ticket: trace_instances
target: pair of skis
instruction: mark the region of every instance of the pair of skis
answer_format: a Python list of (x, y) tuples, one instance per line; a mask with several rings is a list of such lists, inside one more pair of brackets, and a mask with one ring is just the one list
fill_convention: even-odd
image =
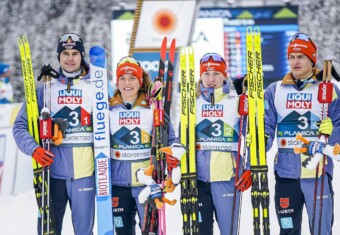
[[(42, 144), (43, 148), (49, 150), (51, 136), (43, 135), (43, 131), (39, 136), (39, 129), (38, 124), (39, 116), (38, 105), (35, 86), (32, 62), (29, 43), (25, 35), (17, 38), (17, 41), (19, 46), (24, 84), (25, 95), (27, 115), (28, 129), (30, 134), (38, 144)], [(50, 196), (50, 178), (49, 167), (44, 168), (32, 158), (33, 178), (34, 189), (38, 207), (40, 223), (39, 228), (41, 234), (56, 234), (52, 203)], [(50, 109), (50, 99), (47, 93), (50, 95), (50, 77), (44, 76), (44, 108)], [(47, 118), (48, 120), (42, 118), (41, 122), (51, 123), (51, 119)], [(46, 129), (46, 133), (51, 133), (52, 131)], [(43, 125), (41, 126), (45, 127), (48, 125)]]
[(268, 179), (267, 175), (268, 169), (266, 157), (264, 121), (264, 100), (263, 79), (262, 62), (261, 39), (260, 29), (256, 26), (253, 31), (251, 27), (247, 27), (246, 34), (246, 41), (247, 77), (248, 95), (249, 121), (248, 125), (251, 136), (250, 153), (250, 167), (252, 180), (251, 199), (253, 210), (253, 227), (255, 235), (261, 235), (261, 217), (262, 219), (262, 230), (264, 235), (270, 234), (269, 209), (269, 198)]
[[(154, 178), (157, 183), (162, 185), (164, 189), (166, 177), (165, 178), (166, 163), (164, 154), (159, 150), (163, 147), (168, 145), (168, 139), (170, 124), (170, 110), (172, 94), (173, 70), (175, 55), (175, 39), (172, 40), (170, 47), (165, 89), (163, 89), (164, 84), (165, 68), (167, 49), (167, 39), (165, 36), (161, 46), (158, 75), (155, 79), (153, 84), (149, 87), (148, 94), (153, 111), (154, 120), (153, 121), (154, 125), (153, 132), (153, 147), (155, 150), (155, 154), (156, 162), (155, 167), (156, 171), (154, 175)], [(145, 208), (144, 221), (142, 228), (142, 235), (149, 235), (158, 233), (160, 235), (166, 235), (166, 228), (165, 207), (159, 210), (152, 208), (150, 203), (148, 203)], [(153, 164), (153, 159), (150, 157), (150, 163)], [(168, 176), (170, 176), (172, 172), (168, 172)], [(164, 105), (163, 102), (163, 96), (164, 98)]]
[(183, 235), (199, 235), (198, 222), (198, 207), (197, 202), (198, 192), (197, 190), (196, 163), (196, 91), (195, 74), (194, 53), (193, 49), (190, 45), (189, 47), (180, 47), (180, 101), (181, 107), (180, 112), (180, 143), (188, 147), (188, 151), (181, 160), (181, 171), (182, 175), (181, 184), (181, 207), (183, 218)]

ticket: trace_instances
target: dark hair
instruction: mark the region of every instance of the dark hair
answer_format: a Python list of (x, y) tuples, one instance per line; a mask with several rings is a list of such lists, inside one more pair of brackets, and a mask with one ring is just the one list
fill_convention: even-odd
[[(146, 93), (148, 92), (148, 88), (149, 86), (152, 82), (148, 73), (148, 72), (143, 69), (143, 83), (141, 87), (139, 89), (139, 94), (140, 92), (144, 92)], [(114, 93), (114, 95), (119, 94), (120, 94), (120, 92), (118, 88), (117, 88)]]

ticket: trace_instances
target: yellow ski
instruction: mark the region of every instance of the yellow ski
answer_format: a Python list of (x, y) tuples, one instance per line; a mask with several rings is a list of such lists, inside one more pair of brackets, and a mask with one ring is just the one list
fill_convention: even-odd
[(181, 160), (181, 170), (182, 174), (181, 187), (181, 206), (183, 217), (183, 235), (198, 235), (197, 200), (198, 192), (197, 192), (196, 169), (196, 124), (196, 89), (195, 76), (194, 53), (192, 46), (188, 47), (184, 47), (180, 48), (180, 66), (181, 88), (181, 98), (180, 133), (181, 131), (180, 139), (181, 143), (187, 147), (189, 151)]
[[(22, 67), (22, 71), (24, 82), (24, 88), (25, 94), (27, 115), (28, 129), (30, 134), (35, 140), (39, 145), (40, 141), (39, 137), (38, 120), (39, 118), (38, 105), (36, 93), (36, 89), (34, 79), (33, 68), (31, 56), (29, 43), (27, 38), (24, 34), (24, 36), (16, 38), (19, 46)], [(43, 235), (48, 234), (50, 235), (55, 234), (53, 210), (50, 207), (49, 187), (48, 182), (48, 172), (43, 168), (32, 158), (32, 166), (34, 175), (33, 179), (34, 189), (39, 211), (39, 215), (41, 219), (41, 224), (39, 225)]]
[[(253, 226), (255, 235), (261, 235), (261, 215), (262, 217), (262, 230), (265, 235), (270, 234), (269, 211), (269, 194), (267, 173), (268, 169), (266, 158), (264, 122), (264, 99), (263, 82), (262, 61), (261, 38), (260, 28), (255, 27), (253, 32), (252, 27), (247, 27), (246, 36), (247, 63), (248, 85), (249, 123), (249, 132), (251, 135), (252, 141), (250, 145), (250, 166), (252, 177), (252, 183), (251, 197), (253, 209)], [(260, 212), (260, 207), (262, 208), (262, 212)]]

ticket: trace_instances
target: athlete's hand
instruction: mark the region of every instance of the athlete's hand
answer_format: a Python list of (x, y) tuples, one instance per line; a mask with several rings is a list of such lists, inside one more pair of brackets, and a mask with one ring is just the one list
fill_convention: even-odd
[(160, 94), (162, 94), (163, 86), (162, 82), (161, 82), (157, 80), (156, 82), (150, 84), (148, 88), (148, 98), (149, 100), (153, 100), (157, 99)]
[(174, 143), (170, 146), (161, 148), (160, 151), (166, 154), (166, 161), (167, 165), (173, 168), (177, 167), (179, 164), (183, 155), (187, 150), (185, 146), (182, 144), (178, 143)]
[(33, 158), (43, 167), (50, 166), (53, 161), (53, 159), (51, 159), (55, 156), (50, 152), (40, 147), (36, 148), (38, 149), (35, 149), (32, 155)]
[(238, 95), (241, 95), (243, 92), (243, 87), (246, 86), (247, 86), (247, 77), (246, 79), (247, 74), (245, 74), (242, 78), (238, 78), (233, 81), (233, 84), (236, 91)]
[(65, 137), (65, 131), (67, 128), (69, 124), (67, 120), (68, 119), (56, 118), (52, 120), (54, 124), (53, 126), (54, 130), (53, 131), (53, 135), (52, 140), (53, 140), (55, 145), (60, 145)]
[(175, 168), (179, 165), (180, 161), (175, 157), (171, 155), (166, 154), (166, 162), (169, 167), (174, 168)]
[(319, 132), (322, 134), (327, 135), (331, 135), (333, 130), (333, 125), (331, 120), (329, 117), (321, 121), (319, 128)]
[(39, 74), (37, 78), (38, 81), (40, 81), (43, 76), (47, 76), (55, 78), (57, 78), (61, 75), (58, 72), (53, 69), (50, 63), (48, 64), (43, 65), (41, 69), (40, 70)]
[(245, 170), (241, 177), (236, 181), (235, 186), (239, 191), (243, 192), (245, 191), (252, 185), (251, 172), (250, 170)]

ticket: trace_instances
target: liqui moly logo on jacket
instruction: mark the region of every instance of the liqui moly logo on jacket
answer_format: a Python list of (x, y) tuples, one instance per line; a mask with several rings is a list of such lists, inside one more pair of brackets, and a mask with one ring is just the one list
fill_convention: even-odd
[(78, 89), (70, 89), (70, 92), (67, 92), (66, 88), (65, 90), (60, 90), (58, 93), (58, 104), (82, 104), (82, 90)]
[(286, 108), (289, 109), (311, 109), (312, 107), (312, 94), (300, 93), (288, 93), (287, 96)]
[(119, 125), (136, 125), (140, 124), (140, 112), (138, 111), (133, 111), (129, 112), (120, 112), (119, 115)]
[(202, 106), (202, 117), (222, 117), (223, 115), (223, 105), (219, 104), (212, 105), (206, 104)]

